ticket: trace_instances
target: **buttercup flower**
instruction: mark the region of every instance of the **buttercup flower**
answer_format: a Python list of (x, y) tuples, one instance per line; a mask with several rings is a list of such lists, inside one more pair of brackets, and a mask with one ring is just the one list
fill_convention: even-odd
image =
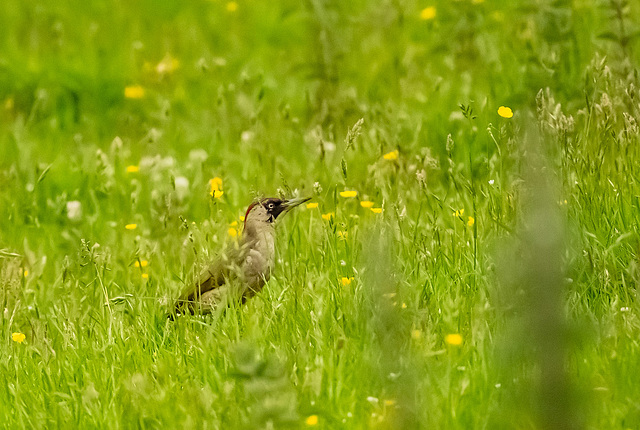
[(455, 346), (459, 346), (462, 344), (463, 340), (462, 336), (459, 334), (449, 334), (445, 336), (445, 342), (450, 345)]
[(323, 219), (324, 220), (328, 221), (336, 216), (334, 212), (329, 212), (331, 213), (326, 213), (321, 215)]
[(357, 195), (357, 191), (353, 190), (347, 190), (339, 193), (341, 197), (345, 198), (349, 198), (356, 197)]
[(306, 208), (310, 209), (314, 209), (318, 207), (318, 203), (316, 202), (313, 202), (306, 204)]
[(315, 426), (317, 425), (319, 420), (317, 415), (310, 415), (310, 416), (306, 418), (305, 422), (307, 426)]
[(383, 155), (383, 158), (386, 160), (397, 160), (399, 156), (399, 151), (397, 150), (393, 150), (395, 151), (392, 151)]
[(436, 9), (434, 6), (430, 6), (425, 8), (421, 10), (420, 15), (420, 19), (423, 20), (431, 20), (435, 18), (436, 14)]
[(26, 339), (26, 337), (23, 333), (17, 332), (13, 333), (12, 334), (12, 339), (14, 342), (21, 343)]
[(133, 230), (137, 228), (137, 224), (133, 223), (131, 224), (129, 224), (125, 225), (125, 229), (129, 230)]
[(125, 98), (134, 99), (140, 99), (144, 97), (145, 93), (145, 91), (143, 87), (139, 85), (132, 85), (134, 86), (129, 86), (125, 87), (124, 92), (124, 94)]
[(218, 177), (215, 177), (209, 181), (210, 186), (211, 188), (210, 195), (215, 198), (218, 199), (225, 193), (222, 191), (222, 179)]
[(374, 204), (374, 202), (366, 200), (364, 200), (360, 202), (361, 207), (366, 208), (372, 208)]
[(499, 115), (500, 116), (508, 119), (513, 117), (513, 112), (511, 108), (504, 106), (500, 106), (497, 111)]
[(470, 227), (474, 225), (475, 221), (475, 219), (473, 217), (469, 216), (468, 219), (467, 223)]
[(370, 209), (373, 213), (378, 214), (382, 213), (382, 208), (372, 208), (374, 207), (370, 208)]
[(129, 165), (128, 167), (127, 165), (126, 172), (129, 173), (135, 173), (139, 172), (139, 168), (140, 169), (138, 165)]
[(342, 286), (347, 286), (351, 284), (354, 278), (352, 277), (343, 277), (342, 276), (341, 281)]

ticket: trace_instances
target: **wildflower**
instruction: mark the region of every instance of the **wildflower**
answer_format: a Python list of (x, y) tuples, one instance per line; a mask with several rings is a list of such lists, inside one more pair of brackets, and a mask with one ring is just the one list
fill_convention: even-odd
[(228, 2), (226, 6), (226, 10), (229, 12), (235, 12), (238, 8), (238, 3), (234, 1), (230, 1), (232, 2)]
[(463, 208), (459, 210), (454, 211), (452, 215), (456, 217), (461, 217), (464, 213), (464, 208)]
[(382, 208), (372, 208), (374, 207), (370, 208), (370, 209), (373, 213), (378, 214), (382, 213)]
[(316, 415), (310, 415), (310, 416), (306, 418), (305, 422), (307, 426), (314, 426), (318, 424), (318, 416)]
[(422, 333), (420, 330), (414, 329), (413, 331), (412, 329), (411, 335), (412, 339), (417, 340), (421, 338), (422, 337)]
[(421, 10), (420, 15), (420, 19), (423, 20), (431, 20), (435, 18), (436, 14), (436, 9), (434, 6), (430, 6), (425, 8)]
[(138, 268), (141, 267), (147, 267), (148, 263), (148, 261), (146, 260), (136, 260), (134, 265)]
[(322, 219), (328, 221), (335, 217), (335, 213), (334, 212), (330, 212), (328, 213), (322, 214)]
[(168, 54), (155, 66), (156, 72), (160, 75), (164, 75), (173, 73), (179, 66), (179, 61)]
[(406, 303), (403, 302), (401, 306), (403, 308), (401, 309), (406, 309), (407, 307)]
[(352, 277), (343, 277), (342, 276), (341, 281), (342, 286), (347, 286), (351, 284), (354, 278)]
[(18, 332), (14, 332), (13, 334), (12, 332), (12, 339), (14, 342), (21, 343), (25, 340), (26, 336), (22, 333)]
[(135, 85), (131, 86), (126, 86), (124, 90), (124, 94), (125, 98), (134, 99), (140, 99), (144, 97), (145, 93), (145, 91), (143, 87), (139, 85)]
[(388, 400), (384, 400), (384, 405), (387, 406), (392, 406), (396, 404), (396, 401), (392, 399), (386, 399)]
[(25, 278), (28, 277), (29, 273), (28, 269), (24, 269), (24, 270), (23, 274)]
[(125, 225), (125, 229), (129, 230), (133, 230), (137, 228), (137, 224), (133, 223), (131, 224), (129, 224)]
[(147, 279), (149, 278), (149, 275), (146, 273), (142, 273), (141, 277), (146, 280)]
[(495, 180), (492, 179), (487, 182), (491, 185), (493, 185), (495, 181)]
[(361, 207), (366, 208), (372, 208), (374, 204), (375, 203), (367, 200), (364, 200), (360, 202)]
[(351, 198), (357, 196), (357, 191), (353, 190), (348, 190), (340, 192), (340, 196), (344, 198)]
[(383, 158), (386, 160), (397, 160), (399, 155), (399, 151), (398, 150), (394, 150), (383, 155)]
[(222, 191), (222, 179), (218, 177), (215, 177), (209, 181), (210, 186), (211, 188), (210, 195), (215, 198), (218, 199), (225, 193)]
[(239, 219), (242, 223), (243, 222), (245, 221), (245, 216), (241, 215), (240, 214)]
[(497, 111), (499, 115), (500, 116), (504, 118), (512, 118), (513, 116), (513, 112), (511, 108), (504, 106), (500, 106)]
[(318, 203), (316, 202), (311, 202), (313, 203), (308, 203), (306, 206), (306, 208), (310, 209), (314, 209), (318, 207)]
[(234, 238), (237, 237), (238, 233), (236, 228), (232, 227), (231, 226), (228, 230), (228, 232), (229, 236)]
[(179, 201), (183, 201), (187, 197), (189, 193), (189, 181), (187, 177), (181, 176), (177, 176), (174, 180), (176, 195)]
[(234, 221), (230, 223), (229, 226), (232, 227), (237, 227), (238, 223), (237, 221)]
[(346, 231), (338, 231), (337, 234), (340, 240), (346, 240), (348, 236), (348, 232)]
[(462, 336), (459, 334), (449, 334), (445, 336), (445, 342), (450, 345), (455, 346), (459, 346), (462, 344), (463, 340)]
[(469, 216), (468, 218), (467, 225), (470, 227), (474, 225), (475, 221), (475, 219), (473, 217)]
[(138, 165), (130, 165), (126, 167), (126, 172), (129, 173), (135, 173), (139, 172), (139, 168), (140, 169)]

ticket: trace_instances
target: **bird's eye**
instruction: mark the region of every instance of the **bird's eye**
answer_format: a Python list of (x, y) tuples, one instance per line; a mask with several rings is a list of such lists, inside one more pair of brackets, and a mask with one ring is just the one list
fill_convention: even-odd
[(268, 209), (273, 209), (274, 207), (274, 203), (270, 203), (267, 205)]

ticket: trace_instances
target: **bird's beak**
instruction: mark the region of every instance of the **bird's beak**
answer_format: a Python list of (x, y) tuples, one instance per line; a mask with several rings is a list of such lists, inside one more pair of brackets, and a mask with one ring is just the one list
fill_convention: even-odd
[(287, 212), (293, 208), (302, 204), (310, 200), (312, 198), (292, 198), (294, 199), (285, 200), (282, 205), (283, 207), (284, 205), (284, 212)]

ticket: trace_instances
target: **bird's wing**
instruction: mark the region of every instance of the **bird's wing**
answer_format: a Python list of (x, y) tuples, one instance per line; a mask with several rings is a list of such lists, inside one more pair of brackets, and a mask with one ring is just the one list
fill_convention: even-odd
[(187, 288), (176, 302), (175, 309), (176, 313), (184, 313), (185, 310), (191, 313), (197, 308), (198, 303), (204, 295), (211, 297), (219, 295), (213, 291), (225, 285), (227, 279), (237, 271), (238, 265), (246, 248), (237, 244), (220, 255), (216, 260), (205, 267), (192, 285)]

